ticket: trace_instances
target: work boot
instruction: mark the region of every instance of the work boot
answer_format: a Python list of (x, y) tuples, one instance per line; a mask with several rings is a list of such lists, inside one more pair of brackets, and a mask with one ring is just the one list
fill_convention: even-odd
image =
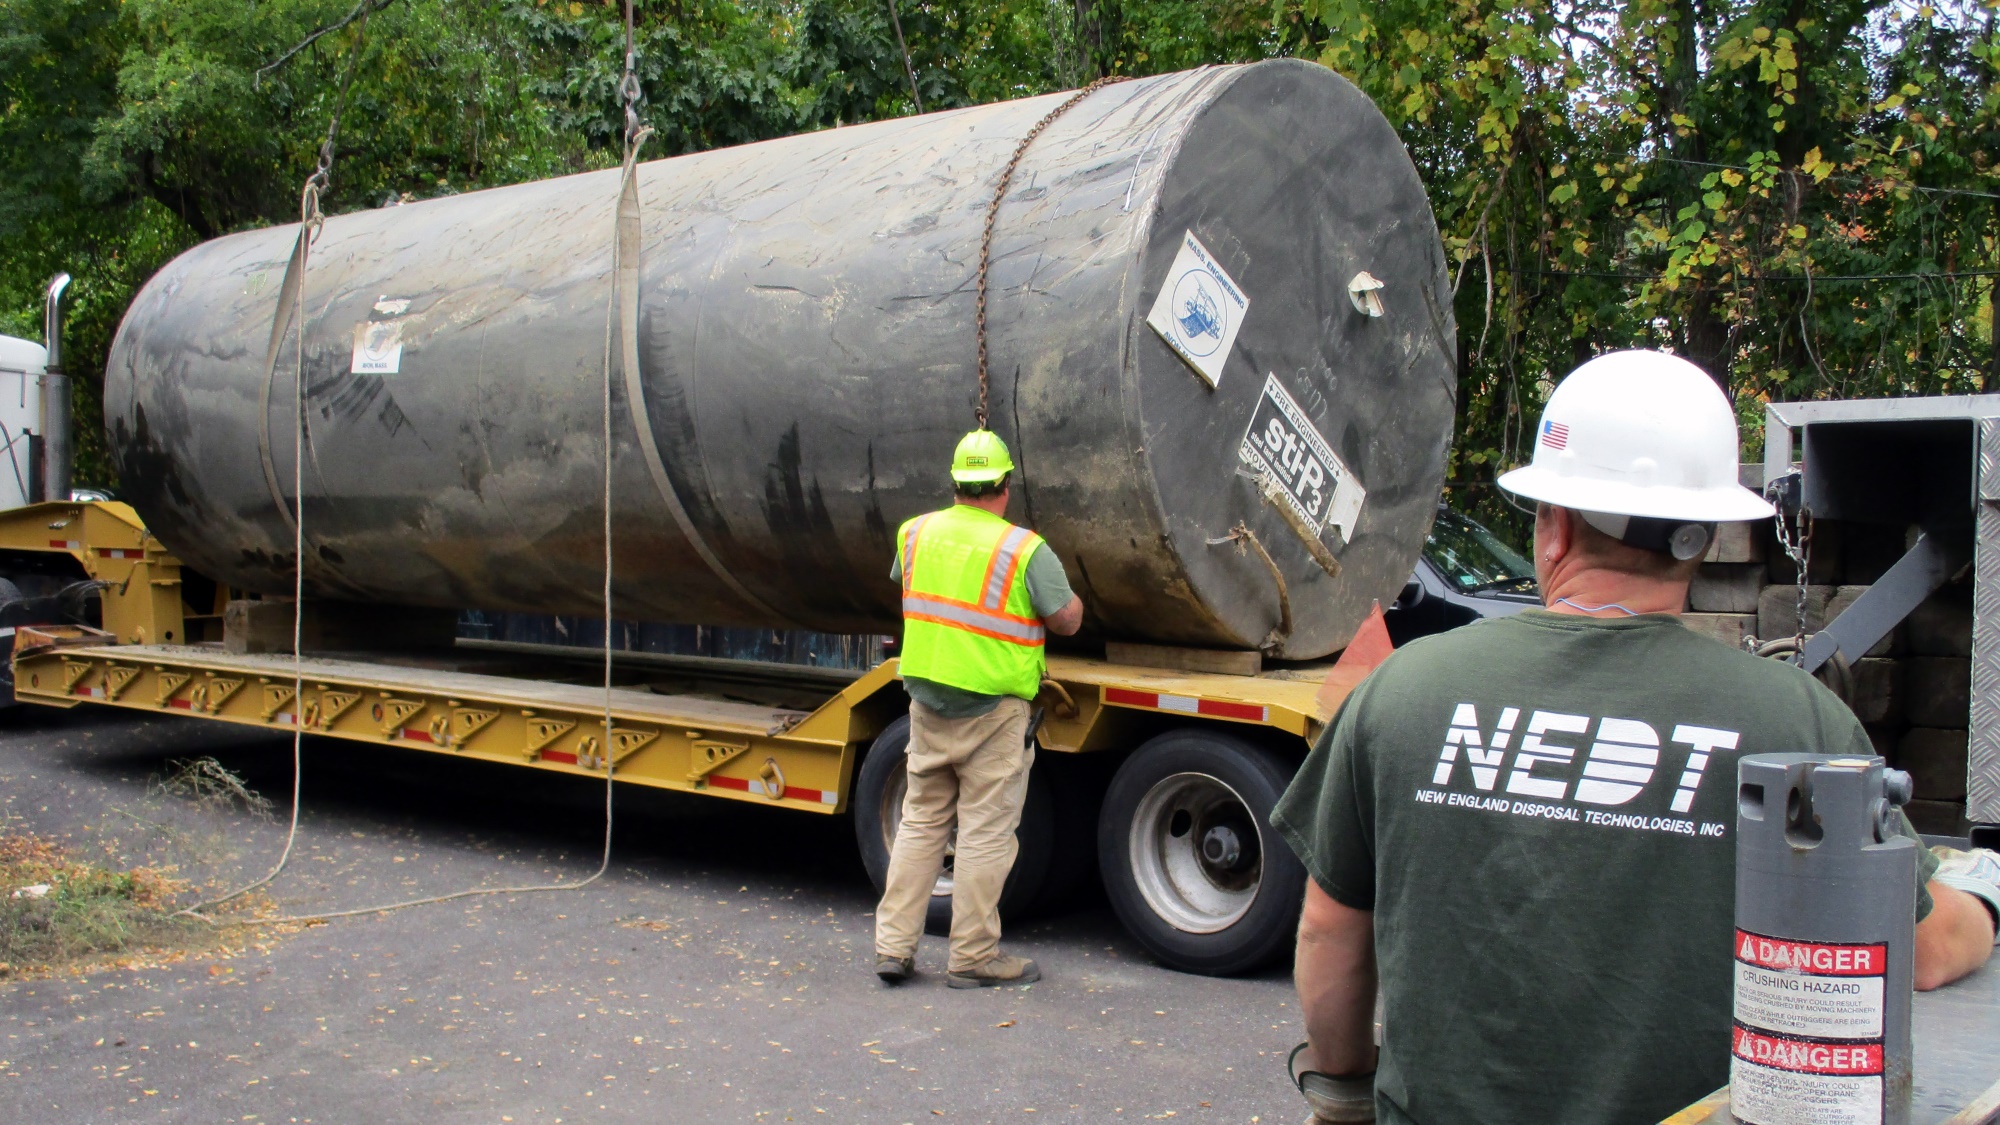
[(1028, 984), (1041, 979), (1041, 971), (1034, 960), (1013, 956), (997, 956), (969, 970), (955, 970), (948, 973), (947, 983), (948, 987), (961, 989)]
[(899, 958), (878, 954), (875, 963), (875, 973), (884, 982), (893, 985), (902, 983), (915, 975), (914, 957)]

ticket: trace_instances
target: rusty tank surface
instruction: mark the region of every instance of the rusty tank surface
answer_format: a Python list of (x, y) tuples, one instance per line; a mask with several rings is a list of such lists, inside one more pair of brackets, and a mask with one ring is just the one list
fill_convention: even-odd
[[(898, 523), (949, 502), (948, 460), (977, 403), (975, 289), (986, 208), (1015, 145), (1065, 94), (835, 129), (640, 165), (636, 316), (617, 315), (612, 257), (621, 174), (610, 170), (337, 216), (327, 220), (303, 280), (304, 353), (269, 346), (296, 226), (234, 234), (191, 249), (152, 278), (131, 306), (114, 342), (103, 396), (108, 435), (126, 493), (154, 533), (197, 570), (249, 590), (290, 593), (294, 574), (292, 511), (302, 511), (307, 596), (405, 605), (600, 613), (604, 387), (611, 382), (615, 612), (630, 619), (886, 633), (898, 625), (898, 590), (887, 578)], [(1390, 600), (1408, 576), (1437, 504), (1454, 410), (1454, 331), (1446, 260), (1419, 176), (1394, 130), (1364, 95), (1324, 67), (1283, 60), (1184, 72), (1104, 86), (1054, 120), (1025, 153), (996, 215), (990, 270), (990, 419), (1020, 465), (1010, 517), (1045, 535), (1086, 603), (1088, 635), (1316, 658), (1344, 645), (1375, 599)], [(303, 381), (303, 466), (292, 457)]]

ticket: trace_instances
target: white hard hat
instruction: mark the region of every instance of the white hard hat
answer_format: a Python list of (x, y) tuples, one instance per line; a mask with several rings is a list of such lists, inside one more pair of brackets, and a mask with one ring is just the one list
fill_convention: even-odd
[[(1687, 360), (1659, 351), (1625, 350), (1603, 354), (1578, 367), (1560, 383), (1550, 397), (1537, 430), (1531, 464), (1500, 476), (1499, 485), (1521, 496), (1590, 514), (1680, 523), (1706, 523), (1755, 520), (1773, 515), (1772, 505), (1739, 483), (1738, 432), (1733, 407), (1712, 378)], [(1625, 520), (1591, 519), (1592, 524), (1624, 526)]]

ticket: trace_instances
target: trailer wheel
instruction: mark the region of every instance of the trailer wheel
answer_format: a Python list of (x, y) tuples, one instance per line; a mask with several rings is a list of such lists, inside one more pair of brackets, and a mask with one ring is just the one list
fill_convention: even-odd
[[(863, 862), (878, 894), (885, 884), (891, 846), (900, 820), (907, 779), (906, 764), (910, 722), (906, 715), (892, 722), (874, 741), (862, 763), (852, 802), (857, 841)], [(1022, 820), (1015, 834), (1019, 845), (1016, 861), (1003, 890), (1000, 905), (1003, 919), (1012, 920), (1030, 912), (1040, 896), (1052, 863), (1056, 834), (1055, 813), (1045, 770), (1031, 770)], [(926, 932), (938, 935), (949, 934), (951, 913), (952, 851), (948, 845), (945, 865), (932, 895), (926, 918)]]
[(1250, 971), (1272, 962), (1291, 947), (1303, 896), (1305, 869), (1267, 821), (1294, 771), (1291, 764), (1274, 752), (1228, 734), (1201, 728), (1164, 733), (1146, 742), (1123, 763), (1108, 788), (1098, 827), (1099, 858), (1107, 894), (1118, 917), (1140, 943), (1170, 967), (1219, 976)]

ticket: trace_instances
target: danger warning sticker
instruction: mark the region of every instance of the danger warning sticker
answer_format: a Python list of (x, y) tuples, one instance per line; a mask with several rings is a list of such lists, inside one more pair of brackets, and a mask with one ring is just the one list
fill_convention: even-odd
[(1749, 1125), (1880, 1125), (1883, 1099), (1886, 946), (1879, 943), (1821, 943), (1775, 938), (1738, 930), (1735, 936), (1734, 1026), (1732, 1045), (1731, 1107), (1737, 1119)]
[(1730, 1077), (1730, 1109), (1737, 1121), (1759, 1125), (1879, 1125), (1882, 1121), (1882, 1076), (1840, 1076), (1806, 1075), (1762, 1066), (1734, 1057)]
[(1884, 1009), (1884, 977), (1829, 977), (1771, 970), (1739, 962), (1736, 968), (1734, 1013), (1736, 1020), (1754, 1027), (1800, 1035), (1847, 1039), (1882, 1036)]
[(1879, 1042), (1847, 1043), (1821, 1042), (1767, 1034), (1739, 1025), (1733, 1028), (1732, 1051), (1738, 1059), (1755, 1062), (1761, 1065), (1803, 1074), (1864, 1076), (1881, 1074), (1883, 1070), (1883, 1045)]
[(1771, 938), (1739, 930), (1736, 934), (1736, 960), (1765, 968), (1834, 975), (1879, 976), (1886, 972), (1886, 946), (1881, 944), (1834, 944), (1805, 942)]

